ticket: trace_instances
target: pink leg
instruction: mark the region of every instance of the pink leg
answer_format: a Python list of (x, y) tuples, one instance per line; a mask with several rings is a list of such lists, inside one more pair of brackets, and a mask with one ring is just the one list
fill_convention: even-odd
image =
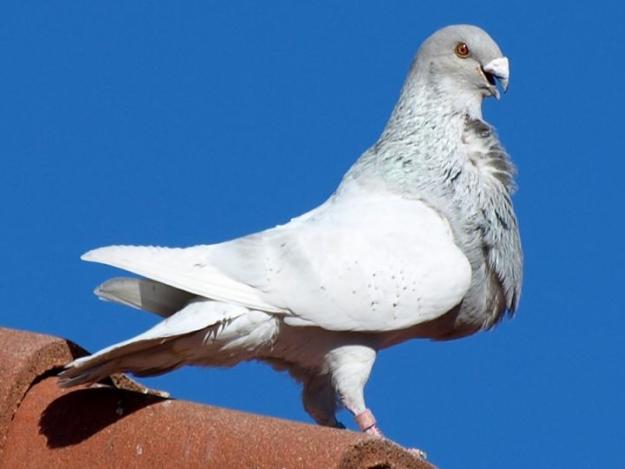
[[(368, 408), (366, 410), (360, 413), (355, 415), (355, 419), (361, 431), (368, 434), (373, 436), (382, 438), (384, 437), (378, 426), (375, 418), (372, 412)], [(419, 449), (413, 448), (406, 448), (408, 452), (421, 459), (426, 459), (427, 457), (425, 452)]]
[(370, 435), (378, 437), (384, 437), (378, 426), (375, 418), (372, 413), (369, 409), (365, 409), (364, 411), (356, 415), (355, 414), (355, 419), (361, 431)]

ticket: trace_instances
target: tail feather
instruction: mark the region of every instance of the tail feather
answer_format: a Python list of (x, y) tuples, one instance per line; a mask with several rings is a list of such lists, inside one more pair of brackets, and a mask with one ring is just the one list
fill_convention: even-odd
[(184, 364), (184, 359), (173, 352), (169, 342), (176, 339), (172, 339), (165, 343), (143, 343), (144, 348), (131, 353), (128, 346), (116, 349), (116, 353), (108, 357), (98, 357), (93, 361), (87, 361), (67, 369), (60, 374), (60, 380), (59, 384), (63, 387), (69, 387), (81, 384), (97, 382), (117, 373), (124, 372), (129, 372), (139, 376), (153, 376), (170, 371)]
[(284, 309), (276, 306), (266, 301), (262, 292), (253, 286), (236, 280), (225, 274), (210, 263), (214, 246), (197, 246), (183, 249), (177, 248), (165, 248), (149, 246), (110, 246), (86, 252), (81, 258), (86, 261), (96, 262), (116, 267), (170, 286), (199, 296), (229, 303), (236, 303), (250, 308), (273, 313), (284, 313)]
[(94, 293), (102, 299), (122, 304), (154, 313), (162, 317), (168, 317), (180, 310), (196, 297), (196, 295), (164, 284), (153, 280), (147, 279), (117, 277), (109, 280), (97, 287)]
[(162, 373), (192, 361), (198, 353), (207, 352), (201, 349), (212, 331), (219, 330), (221, 326), (247, 313), (247, 309), (241, 306), (205, 300), (193, 302), (145, 332), (133, 338), (106, 348), (92, 355), (79, 358), (68, 364), (60, 376), (60, 386), (69, 387), (79, 384), (96, 382), (114, 373), (129, 372), (139, 375), (152, 375)]

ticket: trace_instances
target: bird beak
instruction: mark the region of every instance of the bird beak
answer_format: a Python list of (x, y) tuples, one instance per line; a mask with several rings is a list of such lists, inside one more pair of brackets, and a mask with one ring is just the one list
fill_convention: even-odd
[(493, 94), (499, 99), (500, 95), (496, 87), (496, 80), (500, 80), (499, 81), (505, 94), (506, 90), (507, 91), (509, 83), (509, 60), (505, 57), (500, 57), (493, 60), (481, 68), (484, 74), (486, 79), (492, 87)]

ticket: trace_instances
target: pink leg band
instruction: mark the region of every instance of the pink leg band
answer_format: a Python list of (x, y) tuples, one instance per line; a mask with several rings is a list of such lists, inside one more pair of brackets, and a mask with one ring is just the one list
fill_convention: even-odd
[(361, 430), (362, 432), (366, 431), (370, 429), (376, 425), (376, 420), (372, 413), (368, 408), (366, 410), (356, 415), (355, 418), (356, 422)]

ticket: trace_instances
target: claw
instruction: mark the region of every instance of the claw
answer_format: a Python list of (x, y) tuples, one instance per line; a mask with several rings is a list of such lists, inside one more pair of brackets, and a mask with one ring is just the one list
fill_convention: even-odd
[(406, 448), (407, 451), (416, 457), (420, 459), (426, 460), (427, 458), (427, 453), (417, 448)]

